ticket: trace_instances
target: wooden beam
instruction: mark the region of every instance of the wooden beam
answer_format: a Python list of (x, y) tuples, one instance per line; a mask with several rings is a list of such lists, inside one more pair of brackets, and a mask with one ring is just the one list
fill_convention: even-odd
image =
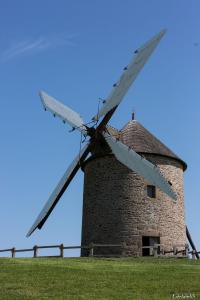
[(96, 130), (96, 132), (103, 132), (101, 131), (105, 130), (105, 128), (107, 124), (111, 118), (118, 106), (116, 106), (110, 110), (104, 117), (103, 119), (98, 126)]
[(92, 145), (90, 144), (83, 154), (79, 161), (73, 170), (71, 174), (66, 181), (63, 186), (61, 190), (57, 196), (51, 207), (48, 212), (38, 225), (37, 228), (40, 229), (41, 229), (51, 213), (61, 197), (67, 188), (74, 177), (81, 166), (81, 164), (82, 164), (89, 153)]
[(195, 255), (198, 260), (200, 258), (199, 255), (198, 251), (197, 251), (194, 243), (191, 236), (187, 226), (186, 227), (186, 235), (189, 242), (193, 250), (194, 252), (195, 250)]

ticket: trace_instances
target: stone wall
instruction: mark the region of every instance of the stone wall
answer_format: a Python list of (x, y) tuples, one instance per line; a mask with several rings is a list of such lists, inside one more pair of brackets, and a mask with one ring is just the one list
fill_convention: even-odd
[[(107, 155), (88, 160), (85, 165), (84, 170), (85, 174), (84, 181), (83, 209), (82, 232), (82, 245), (88, 245), (90, 242), (104, 244), (119, 244), (126, 243), (126, 247), (105, 249), (101, 248), (95, 250), (95, 254), (109, 255), (110, 254), (122, 254), (138, 256), (142, 255), (142, 236), (159, 236), (161, 242), (166, 250), (170, 250), (174, 245), (186, 243), (184, 208), (183, 183), (183, 168), (181, 163), (174, 159), (157, 155), (146, 154), (146, 158), (158, 165), (161, 171), (168, 181), (172, 182), (172, 187), (179, 197), (176, 203), (165, 194), (156, 188), (156, 199), (147, 197), (147, 182), (134, 172), (131, 171), (115, 159), (113, 155)], [(88, 255), (88, 251), (83, 250), (81, 254), (83, 256)]]

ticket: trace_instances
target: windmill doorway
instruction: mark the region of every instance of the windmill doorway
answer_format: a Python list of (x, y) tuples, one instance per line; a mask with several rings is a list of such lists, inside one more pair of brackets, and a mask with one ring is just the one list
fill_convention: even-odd
[[(142, 247), (146, 247), (153, 246), (156, 244), (160, 244), (160, 237), (159, 237), (143, 236), (142, 239)], [(152, 248), (142, 248), (142, 256), (151, 256), (152, 254)], [(159, 253), (159, 248), (158, 251)]]

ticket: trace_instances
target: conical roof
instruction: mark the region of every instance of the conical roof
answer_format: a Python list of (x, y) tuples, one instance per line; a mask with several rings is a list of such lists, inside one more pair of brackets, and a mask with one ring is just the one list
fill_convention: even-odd
[(158, 139), (145, 128), (138, 122), (135, 120), (131, 120), (122, 128), (120, 132), (121, 132), (120, 138), (124, 144), (125, 144), (131, 148), (135, 151), (142, 154), (142, 153), (146, 153), (155, 154), (167, 157), (170, 157), (177, 160), (181, 162), (183, 166), (183, 169), (186, 170), (187, 166), (188, 165), (173, 152)]

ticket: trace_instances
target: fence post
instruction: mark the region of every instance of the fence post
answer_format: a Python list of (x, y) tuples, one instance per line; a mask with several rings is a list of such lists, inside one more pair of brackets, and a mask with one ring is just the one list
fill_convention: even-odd
[(37, 258), (38, 250), (38, 248), (36, 244), (33, 248), (33, 253), (34, 251), (33, 256), (35, 258)]
[(194, 250), (192, 250), (192, 259), (195, 259), (197, 257), (195, 255), (196, 251)]
[(154, 244), (153, 249), (153, 256), (156, 257), (158, 256), (158, 245), (156, 244)]
[(189, 252), (188, 254), (189, 250), (189, 245), (187, 244), (185, 244), (185, 256), (189, 257)]
[(60, 257), (62, 257), (63, 259), (64, 255), (64, 245), (62, 243), (60, 246)]
[(154, 254), (154, 246), (149, 246), (149, 252), (150, 256), (153, 256)]
[(89, 256), (93, 256), (94, 254), (94, 244), (91, 242), (89, 245), (90, 249), (89, 250)]
[(14, 246), (11, 250), (12, 259), (13, 258), (15, 258), (15, 248)]
[(176, 255), (177, 255), (177, 250), (176, 246), (173, 246), (173, 254)]
[(160, 246), (160, 255), (163, 256), (165, 255), (164, 247), (162, 246)]
[(126, 242), (123, 242), (122, 245), (122, 255), (123, 257), (126, 256)]

